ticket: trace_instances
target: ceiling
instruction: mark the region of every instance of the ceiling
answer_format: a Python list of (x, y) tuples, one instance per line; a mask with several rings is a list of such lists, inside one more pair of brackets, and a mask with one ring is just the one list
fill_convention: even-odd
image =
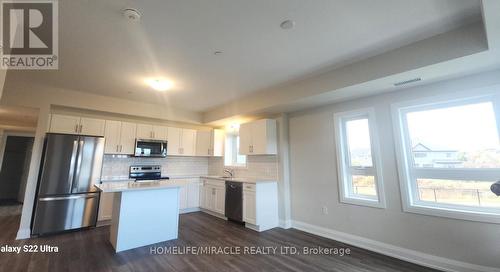
[[(383, 1), (361, 0), (318, 0), (312, 1), (290, 0), (215, 0), (211, 1), (201, 0), (184, 1), (162, 0), (124, 1), (77, 0), (71, 1), (59, 1), (59, 71), (9, 71), (8, 80), (12, 82), (21, 81), (153, 103), (171, 105), (192, 111), (203, 112), (267, 88), (308, 77), (452, 30), (481, 19), (480, 0), (387, 0)], [(153, 90), (144, 84), (145, 78), (160, 76), (173, 80), (175, 85), (172, 90), (161, 93)], [(137, 8), (143, 15), (139, 23), (128, 22), (120, 12), (127, 7)], [(291, 19), (296, 22), (295, 29), (282, 30), (279, 26), (284, 19)], [(220, 55), (213, 55), (214, 51), (223, 51)]]

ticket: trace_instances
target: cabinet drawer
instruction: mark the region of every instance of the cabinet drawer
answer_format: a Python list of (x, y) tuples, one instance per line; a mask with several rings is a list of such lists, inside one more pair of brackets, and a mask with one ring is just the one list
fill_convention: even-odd
[(245, 183), (244, 184), (243, 189), (249, 191), (254, 191), (256, 190), (256, 186), (255, 184)]

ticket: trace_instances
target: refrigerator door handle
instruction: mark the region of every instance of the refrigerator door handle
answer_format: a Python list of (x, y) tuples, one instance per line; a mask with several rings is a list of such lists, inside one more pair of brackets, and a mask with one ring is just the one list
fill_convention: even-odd
[(78, 154), (77, 157), (76, 170), (75, 177), (73, 180), (72, 188), (72, 192), (76, 191), (74, 189), (74, 188), (79, 186), (77, 183), (77, 181), (80, 175), (81, 166), (83, 157), (83, 148), (84, 142), (83, 140), (79, 140)]
[(76, 195), (60, 197), (49, 197), (39, 198), (39, 201), (48, 201), (65, 200), (75, 199), (88, 198), (94, 198), (98, 196), (98, 194), (83, 194), (81, 195)]
[(76, 139), (74, 142), (73, 140), (72, 156), (71, 154), (70, 167), (68, 176), (68, 180), (74, 181), (73, 180), (74, 176), (74, 172), (76, 156), (78, 146), (78, 142)]

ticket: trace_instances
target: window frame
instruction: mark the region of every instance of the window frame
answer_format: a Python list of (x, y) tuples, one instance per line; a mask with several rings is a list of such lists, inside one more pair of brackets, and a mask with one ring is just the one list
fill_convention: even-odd
[(472, 92), (466, 92), (449, 95), (435, 96), (392, 104), (391, 108), (396, 150), (396, 155), (403, 208), (405, 212), (464, 220), (492, 223), (500, 224), (500, 208), (491, 208), (429, 202), (419, 200), (416, 180), (419, 178), (438, 179), (487, 181), (498, 180), (500, 168), (443, 168), (415, 167), (411, 150), (411, 143), (406, 115), (410, 112), (438, 109), (488, 102), (492, 102), (497, 128), (497, 133), (500, 140), (500, 92), (489, 89), (483, 89)]
[[(385, 209), (386, 207), (385, 193), (383, 184), (382, 165), (378, 134), (376, 127), (375, 111), (374, 108), (366, 108), (350, 111), (334, 113), (335, 140), (339, 191), (340, 202), (349, 204)], [(349, 155), (348, 139), (346, 133), (346, 123), (351, 120), (367, 119), (369, 128), (371, 149), (372, 167), (351, 167), (351, 163)], [(375, 186), (377, 194), (375, 197), (361, 197), (351, 195), (352, 179), (353, 175), (373, 176), (375, 180)]]

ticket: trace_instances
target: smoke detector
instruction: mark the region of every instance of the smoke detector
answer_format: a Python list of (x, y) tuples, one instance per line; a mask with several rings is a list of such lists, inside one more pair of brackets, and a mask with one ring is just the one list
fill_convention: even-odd
[(295, 21), (291, 20), (288, 19), (288, 20), (283, 21), (280, 25), (281, 28), (285, 30), (291, 29), (294, 28), (295, 24)]
[(123, 12), (123, 16), (128, 19), (128, 20), (133, 22), (137, 22), (140, 20), (141, 16), (141, 15), (138, 10), (131, 8), (126, 8)]

